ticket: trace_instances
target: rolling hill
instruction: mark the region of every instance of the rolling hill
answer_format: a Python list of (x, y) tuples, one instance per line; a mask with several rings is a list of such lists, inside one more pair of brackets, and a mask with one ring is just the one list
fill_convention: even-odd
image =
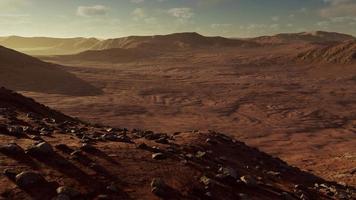
[(29, 91), (71, 95), (96, 95), (102, 92), (88, 83), (78, 78), (74, 75), (61, 69), (60, 66), (44, 62), (40, 60), (4, 47), (0, 47), (0, 85), (18, 91)]
[(231, 39), (220, 37), (209, 37), (203, 36), (197, 33), (191, 32), (193, 33), (177, 33), (166, 35), (144, 36), (133, 36), (121, 38), (104, 40), (96, 44), (92, 49), (99, 50), (117, 48), (129, 49), (138, 48), (143, 48), (148, 50), (152, 49), (167, 50), (178, 50), (182, 49), (203, 48), (226, 47), (251, 47), (258, 46), (252, 42), (235, 39)]
[(10, 36), (8, 37), (4, 37), (0, 38), (0, 45), (28, 54), (33, 55), (54, 55), (71, 54), (78, 53), (90, 49), (100, 41), (94, 38), (59, 38), (37, 37), (28, 37)]
[(335, 42), (339, 42), (356, 39), (353, 36), (345, 34), (333, 32), (317, 31), (315, 32), (311, 32), (289, 33), (285, 33), (279, 34), (272, 36), (264, 36), (255, 38), (251, 38), (250, 41), (253, 41), (262, 44), (275, 44), (292, 43), (296, 43), (300, 42), (305, 43), (322, 43)]
[(356, 40), (348, 40), (350, 41), (346, 41), (339, 43), (337, 43), (321, 47), (316, 47), (301, 53), (297, 56), (297, 60), (302, 61), (309, 62), (330, 63), (348, 64), (353, 63), (356, 61)]

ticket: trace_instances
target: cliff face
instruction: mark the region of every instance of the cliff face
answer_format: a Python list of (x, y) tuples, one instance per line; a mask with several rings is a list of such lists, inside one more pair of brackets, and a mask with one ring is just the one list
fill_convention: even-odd
[(198, 131), (178, 133), (171, 135), (149, 131), (121, 129), (83, 123), (6, 89), (0, 88), (0, 169), (5, 173), (0, 176), (0, 195), (6, 199), (50, 199), (54, 198), (89, 199), (160, 199), (222, 199), (280, 199), (322, 199), (339, 198), (350, 199), (355, 198), (354, 189), (341, 186), (327, 181), (288, 165), (279, 159), (270, 156), (222, 134), (216, 132), (202, 133)]

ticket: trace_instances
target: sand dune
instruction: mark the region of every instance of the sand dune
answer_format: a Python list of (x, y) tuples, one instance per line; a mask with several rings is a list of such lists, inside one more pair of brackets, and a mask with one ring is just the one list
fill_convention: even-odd
[(88, 83), (78, 78), (72, 74), (59, 68), (59, 66), (41, 61), (37, 59), (15, 51), (0, 46), (0, 85), (19, 91), (31, 91), (47, 93), (57, 93), (77, 96), (84, 95), (96, 95), (102, 92)]

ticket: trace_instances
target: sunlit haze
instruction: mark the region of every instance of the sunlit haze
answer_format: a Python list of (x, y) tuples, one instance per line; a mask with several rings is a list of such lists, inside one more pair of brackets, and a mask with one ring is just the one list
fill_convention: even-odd
[(109, 38), (133, 35), (147, 35), (166, 34), (176, 32), (198, 32), (204, 35), (219, 35), (229, 37), (251, 37), (263, 35), (269, 35), (284, 32), (299, 32), (319, 30), (341, 32), (356, 35), (356, 0), (231, 0), (59, 0), (0, 0), (1, 13), (0, 18), (0, 35), (5, 36), (10, 35), (33, 36), (68, 37), (88, 37)]

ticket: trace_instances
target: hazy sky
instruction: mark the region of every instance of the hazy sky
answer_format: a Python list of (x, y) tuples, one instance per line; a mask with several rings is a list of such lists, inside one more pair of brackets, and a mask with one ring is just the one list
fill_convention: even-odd
[(141, 35), (164, 34), (175, 32), (198, 32), (205, 35), (220, 35), (230, 37), (248, 37), (285, 32), (296, 32), (320, 30), (343, 32), (356, 35), (356, 0), (0, 0), (0, 35), (42, 36), (61, 37), (73, 37), (78, 36), (107, 38), (131, 35)]

